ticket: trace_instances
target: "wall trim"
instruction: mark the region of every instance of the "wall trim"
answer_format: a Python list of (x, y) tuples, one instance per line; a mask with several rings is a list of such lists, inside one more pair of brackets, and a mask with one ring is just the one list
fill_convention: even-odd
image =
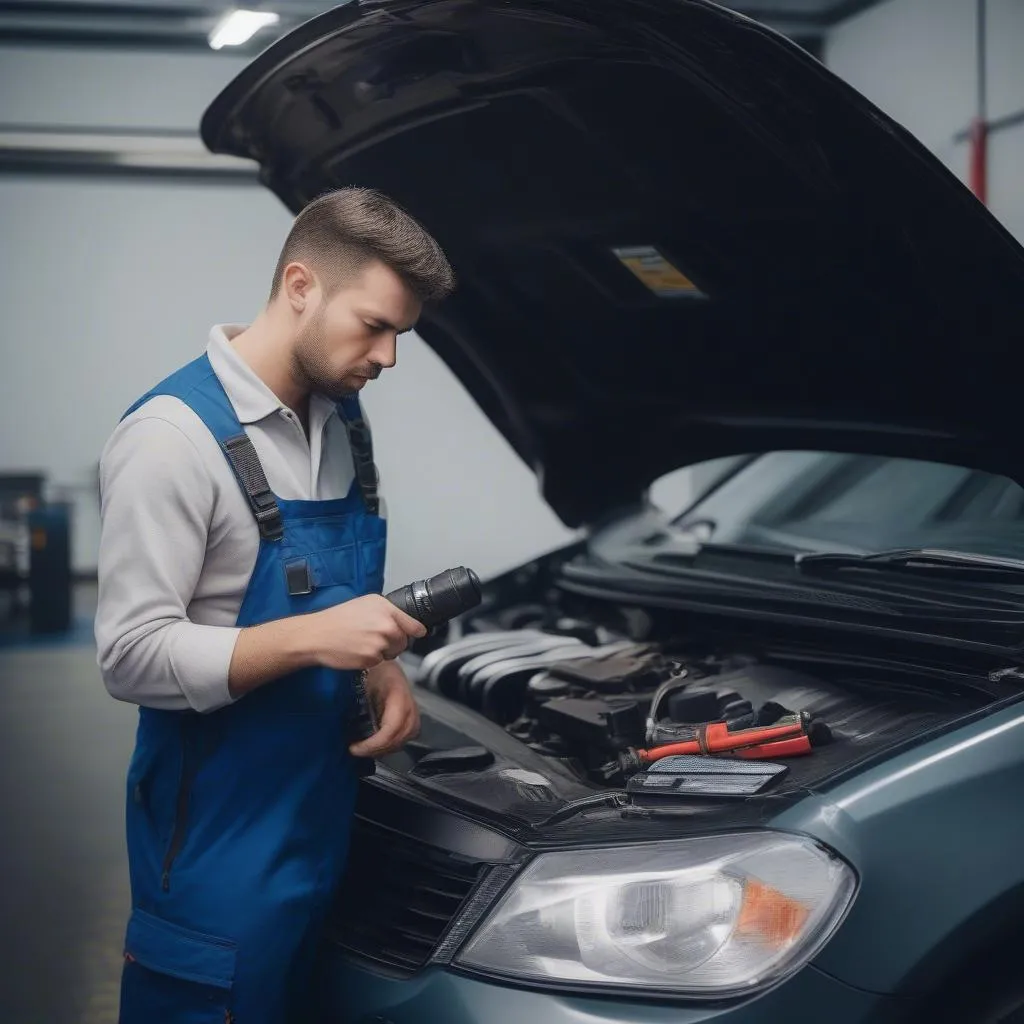
[(180, 180), (221, 181), (233, 184), (259, 184), (259, 171), (252, 161), (209, 153), (194, 132), (150, 129), (16, 125), (0, 125), (0, 174), (120, 177), (142, 177)]

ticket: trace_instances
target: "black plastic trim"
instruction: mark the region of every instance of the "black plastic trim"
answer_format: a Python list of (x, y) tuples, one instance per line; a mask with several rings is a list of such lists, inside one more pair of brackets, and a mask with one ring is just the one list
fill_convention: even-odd
[(500, 864), (509, 862), (521, 854), (522, 847), (505, 836), (466, 817), (450, 812), (436, 803), (429, 803), (389, 788), (379, 777), (365, 782), (356, 811), (357, 817), (371, 825), (388, 829), (430, 846), (482, 863)]
[(634, 590), (627, 585), (584, 583), (562, 578), (557, 584), (559, 588), (579, 596), (644, 605), (657, 608), (723, 615), (749, 620), (784, 624), (893, 639), (932, 648), (945, 648), (974, 653), (992, 660), (992, 668), (1024, 664), (1024, 656), (1020, 650), (989, 643), (971, 641), (959, 637), (920, 633), (875, 623), (869, 624), (847, 620), (825, 619), (818, 615), (803, 615), (770, 611), (760, 608), (736, 606), (723, 597), (720, 603), (714, 603), (713, 595), (704, 592), (698, 600)]

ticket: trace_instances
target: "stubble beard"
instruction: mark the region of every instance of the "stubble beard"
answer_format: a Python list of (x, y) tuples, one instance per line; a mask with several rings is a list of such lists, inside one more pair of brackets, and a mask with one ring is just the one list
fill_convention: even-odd
[[(356, 379), (356, 372), (339, 379), (333, 375), (330, 360), (327, 355), (323, 326), (323, 306), (296, 341), (292, 360), (294, 377), (303, 388), (336, 401), (358, 393), (361, 382)], [(365, 376), (376, 377), (380, 369), (371, 367), (359, 367), (358, 372)]]

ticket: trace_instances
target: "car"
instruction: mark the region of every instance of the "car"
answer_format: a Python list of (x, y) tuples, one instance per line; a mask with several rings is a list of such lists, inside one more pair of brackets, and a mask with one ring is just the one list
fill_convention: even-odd
[[(361, 783), (349, 868), (333, 912), (325, 956), (331, 1021), (385, 1024), (734, 1024), (1024, 1020), (1016, 948), (1022, 935), (1024, 738), (1024, 571), (1019, 373), (1024, 251), (959, 181), (905, 131), (790, 40), (705, 0), (384, 0), (339, 6), (278, 41), (237, 75), (206, 111), (200, 131), (209, 150), (258, 162), (262, 181), (293, 213), (332, 186), (380, 187), (417, 215), (447, 250), (461, 282), (456, 295), (425, 315), (419, 331), (538, 478), (544, 500), (582, 538), (484, 583), (482, 603), (419, 643), (407, 660), (422, 711), (422, 735)], [(651, 487), (670, 472), (710, 465), (711, 488), (680, 515), (654, 507)]]
[(791, 551), (839, 551), (866, 554), (880, 549), (931, 546), (1005, 557), (1024, 557), (1020, 524), (1024, 508), (1024, 490), (1009, 478), (954, 465), (917, 460), (791, 450), (745, 457), (724, 466), (701, 468), (719, 471), (708, 490), (669, 525), (676, 538), (690, 537), (709, 542)]

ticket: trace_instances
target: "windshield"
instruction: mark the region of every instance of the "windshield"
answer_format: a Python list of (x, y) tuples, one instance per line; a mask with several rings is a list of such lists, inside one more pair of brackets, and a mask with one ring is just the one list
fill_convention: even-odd
[(1024, 559), (1024, 489), (1007, 478), (955, 466), (914, 460), (803, 451), (769, 452), (692, 469), (693, 490), (704, 493), (672, 520), (673, 533), (716, 544), (734, 544), (787, 552), (824, 551), (863, 554), (894, 548), (930, 547)]

